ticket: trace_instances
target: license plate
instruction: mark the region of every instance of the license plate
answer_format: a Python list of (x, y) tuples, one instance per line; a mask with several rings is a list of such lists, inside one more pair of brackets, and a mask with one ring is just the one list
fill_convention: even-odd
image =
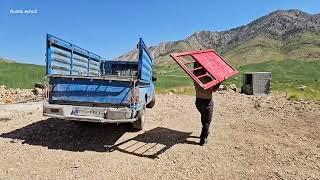
[(89, 108), (73, 108), (73, 111), (72, 111), (74, 115), (81, 116), (91, 116), (100, 117), (104, 117), (104, 110), (93, 109)]

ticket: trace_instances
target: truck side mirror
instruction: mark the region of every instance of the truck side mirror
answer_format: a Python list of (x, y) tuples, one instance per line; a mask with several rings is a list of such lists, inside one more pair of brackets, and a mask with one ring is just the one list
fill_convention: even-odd
[(157, 81), (157, 77), (156, 76), (152, 76), (152, 81)]

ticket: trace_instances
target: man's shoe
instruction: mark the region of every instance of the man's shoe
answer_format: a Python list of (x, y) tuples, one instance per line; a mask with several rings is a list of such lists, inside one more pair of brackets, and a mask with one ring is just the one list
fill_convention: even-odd
[(208, 143), (208, 139), (206, 138), (201, 138), (200, 140), (200, 144), (199, 142), (200, 146), (203, 146)]

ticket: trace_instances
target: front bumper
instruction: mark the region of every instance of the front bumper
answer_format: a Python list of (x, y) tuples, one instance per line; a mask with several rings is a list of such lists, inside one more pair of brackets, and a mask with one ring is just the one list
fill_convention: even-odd
[[(107, 123), (121, 123), (132, 122), (136, 121), (136, 118), (132, 118), (136, 116), (136, 112), (128, 108), (114, 108), (108, 107), (110, 108), (99, 107), (77, 106), (67, 105), (63, 105), (51, 104), (45, 103), (43, 106), (43, 115), (49, 117), (67, 120), (82, 121), (92, 122)], [(103, 113), (103, 117), (96, 116), (90, 115), (76, 115), (74, 114), (74, 110), (78, 108), (83, 108), (87, 110), (98, 111), (102, 113)]]

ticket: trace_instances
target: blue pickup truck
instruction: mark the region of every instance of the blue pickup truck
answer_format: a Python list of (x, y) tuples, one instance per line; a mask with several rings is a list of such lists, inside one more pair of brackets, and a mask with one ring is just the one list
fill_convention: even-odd
[(152, 75), (153, 59), (141, 37), (137, 46), (139, 55), (137, 60), (118, 61), (106, 60), (95, 54), (63, 40), (48, 34), (46, 42), (46, 74), (49, 79), (49, 83), (47, 93), (47, 100), (44, 104), (43, 109), (43, 115), (49, 117), (67, 120), (106, 123), (125, 123), (132, 122), (133, 128), (141, 130), (144, 125), (146, 108), (152, 108), (155, 103), (155, 95), (153, 82), (157, 79)]

